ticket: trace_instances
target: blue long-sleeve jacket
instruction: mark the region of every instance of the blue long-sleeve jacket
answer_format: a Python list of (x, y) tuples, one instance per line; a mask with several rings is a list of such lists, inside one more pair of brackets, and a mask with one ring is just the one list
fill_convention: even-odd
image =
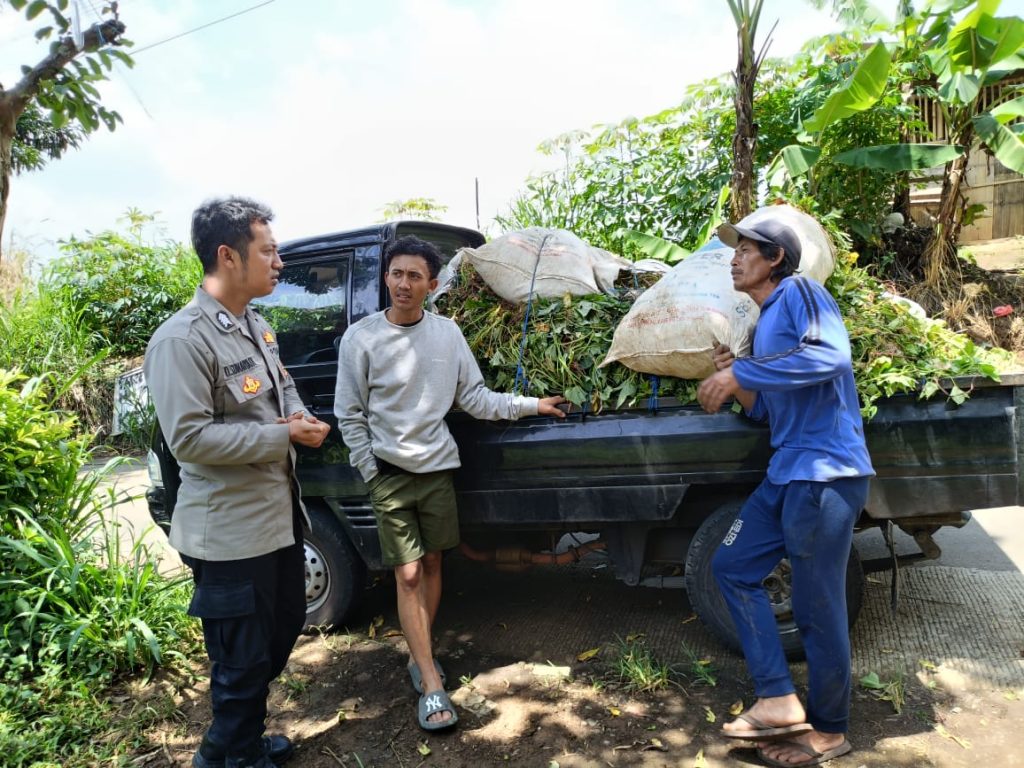
[(798, 275), (784, 278), (764, 303), (755, 331), (752, 356), (734, 360), (733, 371), (742, 388), (758, 393), (748, 416), (769, 422), (773, 452), (767, 474), (770, 481), (780, 485), (796, 480), (827, 481), (843, 477), (871, 476), (875, 474), (866, 448), (857, 392), (853, 376), (849, 338), (834, 298), (819, 284)]

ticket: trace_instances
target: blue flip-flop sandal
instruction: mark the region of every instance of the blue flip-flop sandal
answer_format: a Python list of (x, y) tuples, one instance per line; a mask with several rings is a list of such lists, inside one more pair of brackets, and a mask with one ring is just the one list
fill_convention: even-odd
[[(418, 721), (421, 728), (426, 731), (438, 731), (453, 727), (458, 721), (458, 715), (446, 692), (442, 689), (421, 695), (418, 704)], [(430, 722), (427, 718), (436, 713), (447, 712), (451, 714), (450, 719), (441, 721)]]

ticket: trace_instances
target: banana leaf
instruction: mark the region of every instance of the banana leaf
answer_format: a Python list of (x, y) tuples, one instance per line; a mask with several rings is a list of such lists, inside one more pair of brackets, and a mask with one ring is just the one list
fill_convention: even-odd
[(989, 4), (988, 9), (983, 2), (979, 8), (966, 16), (950, 33), (947, 44), (950, 60), (954, 66), (977, 70), (984, 70), (1019, 52), (1024, 43), (1024, 21), (1015, 17), (996, 18), (991, 15), (998, 4)]
[(819, 147), (795, 144), (784, 147), (774, 159), (767, 172), (767, 176), (776, 187), (782, 184), (776, 184), (774, 180), (783, 165), (791, 178), (796, 178), (807, 173), (820, 157), (821, 151)]
[(803, 126), (807, 131), (820, 132), (834, 122), (865, 110), (874, 105), (884, 92), (890, 67), (890, 54), (884, 43), (878, 42), (872, 48), (843, 85), (832, 93), (825, 102)]
[(965, 150), (964, 146), (940, 144), (890, 144), (857, 148), (841, 153), (834, 157), (835, 162), (857, 168), (864, 168), (895, 172), (925, 169), (944, 165), (962, 155)]
[(1024, 117), (1024, 95), (999, 105), (990, 110), (990, 114), (999, 122), (1004, 124), (1018, 117)]
[(651, 258), (669, 263), (676, 263), (690, 255), (690, 251), (676, 244), (662, 238), (627, 228), (624, 232), (625, 237), (646, 255)]
[(1024, 173), (1024, 143), (1019, 135), (1000, 123), (990, 113), (972, 117), (975, 130), (977, 134), (993, 152), (998, 160), (1006, 167), (1018, 173)]

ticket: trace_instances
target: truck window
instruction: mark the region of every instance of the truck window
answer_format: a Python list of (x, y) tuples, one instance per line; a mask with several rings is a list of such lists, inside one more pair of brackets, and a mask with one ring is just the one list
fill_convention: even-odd
[(351, 254), (333, 254), (328, 257), (286, 264), (280, 274), (278, 284), (270, 295), (253, 301), (254, 308), (264, 316), (277, 333), (281, 361), (286, 366), (331, 362), (337, 358), (335, 339), (341, 336), (347, 328), (348, 291)]

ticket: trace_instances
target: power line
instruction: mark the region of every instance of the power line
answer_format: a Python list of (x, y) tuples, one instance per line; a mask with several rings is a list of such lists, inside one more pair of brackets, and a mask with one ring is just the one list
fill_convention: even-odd
[(130, 49), (130, 55), (135, 56), (140, 53), (215, 25), (247, 13), (275, 2), (275, 0), (264, 0), (266, 1), (200, 26), (146, 46), (135, 49)]

